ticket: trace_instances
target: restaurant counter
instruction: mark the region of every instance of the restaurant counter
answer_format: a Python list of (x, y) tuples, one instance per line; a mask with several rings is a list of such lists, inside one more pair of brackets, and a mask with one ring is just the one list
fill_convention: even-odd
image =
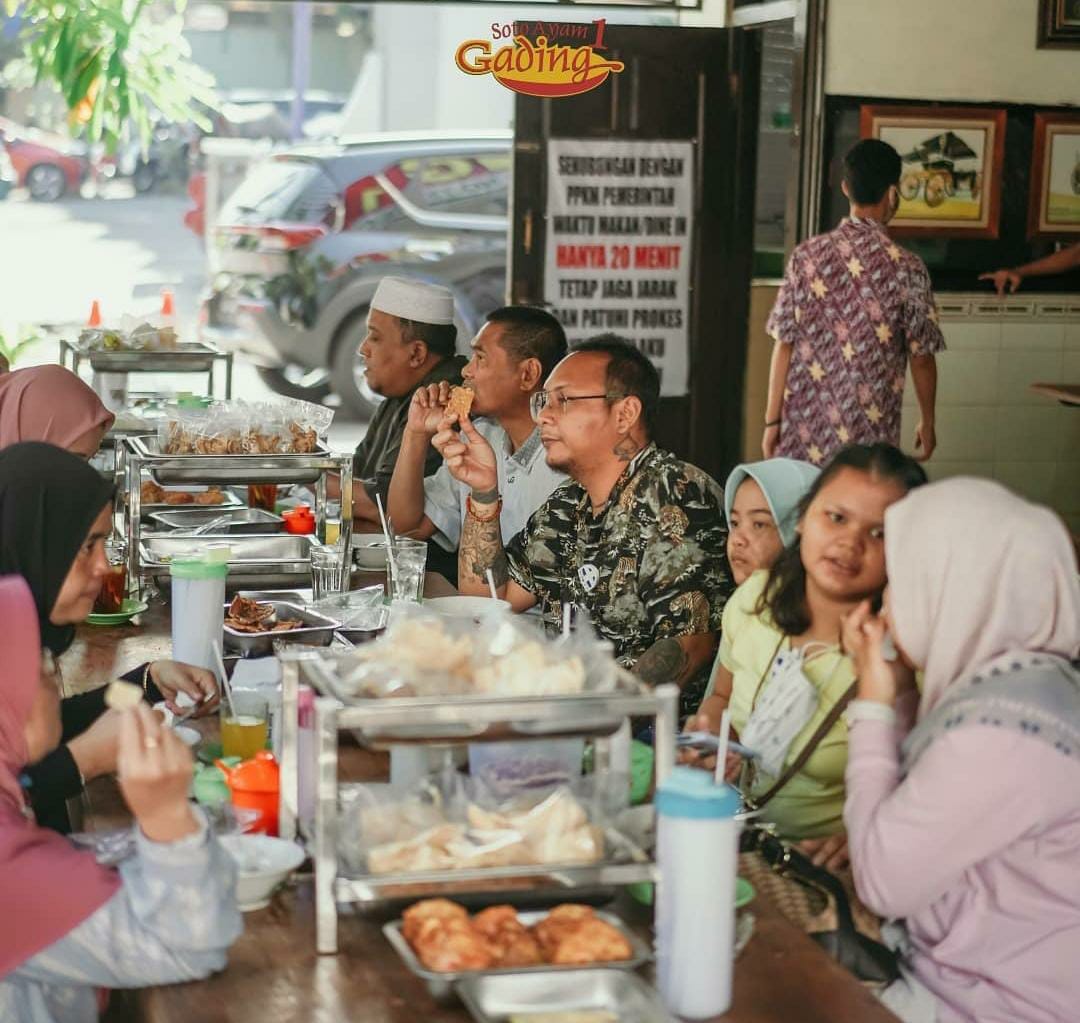
[[(470, 1015), (459, 1003), (440, 1004), (433, 1001), (421, 979), (412, 975), (381, 933), (382, 917), (342, 914), (339, 925), (340, 953), (322, 957), (315, 952), (313, 880), (304, 867), (266, 909), (246, 913), (244, 933), (230, 951), (226, 970), (201, 982), (114, 992), (104, 1021), (115, 1023), (468, 1023)], [(789, 923), (760, 895), (749, 907), (756, 921), (753, 936), (736, 962), (733, 1008), (719, 1020), (742, 1023), (896, 1023), (895, 1017), (812, 941)], [(61, 662), (69, 691), (82, 691), (99, 685), (144, 661), (169, 655), (168, 610), (159, 603), (142, 616), (141, 626), (99, 627), (80, 625), (75, 645)], [(92, 781), (85, 798), (86, 830), (105, 830), (131, 822), (113, 777)], [(386, 780), (388, 757), (353, 747), (343, 747), (338, 765), (343, 781)], [(623, 895), (613, 909), (638, 931), (650, 937), (651, 912)], [(434, 596), (453, 592), (444, 578), (428, 574), (424, 594)], [(191, 721), (208, 739), (217, 739), (217, 717)]]

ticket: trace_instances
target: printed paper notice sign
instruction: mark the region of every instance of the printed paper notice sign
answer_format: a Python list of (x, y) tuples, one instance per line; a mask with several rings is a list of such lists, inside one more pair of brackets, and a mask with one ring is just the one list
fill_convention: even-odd
[(609, 331), (630, 339), (652, 358), (661, 374), (661, 393), (667, 397), (688, 394), (688, 330), (691, 245), (693, 148), (691, 142), (550, 139), (548, 151), (548, 189), (544, 296), (562, 323), (571, 343)]

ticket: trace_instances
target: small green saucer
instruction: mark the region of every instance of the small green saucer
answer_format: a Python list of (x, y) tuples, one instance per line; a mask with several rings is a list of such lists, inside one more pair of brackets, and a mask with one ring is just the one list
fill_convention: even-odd
[[(649, 882), (637, 882), (627, 886), (627, 890), (634, 899), (645, 905), (652, 905), (654, 900), (654, 885)], [(737, 877), (735, 891), (735, 908), (740, 909), (750, 903), (755, 897), (755, 892), (751, 884), (742, 877)]]
[(148, 607), (147, 603), (128, 598), (122, 602), (121, 611), (110, 613), (100, 613), (94, 612), (88, 615), (85, 620), (88, 624), (103, 626), (112, 626), (127, 623), (135, 616), (146, 611)]
[(205, 764), (212, 765), (223, 756), (222, 744), (219, 742), (203, 743), (196, 752), (197, 758)]

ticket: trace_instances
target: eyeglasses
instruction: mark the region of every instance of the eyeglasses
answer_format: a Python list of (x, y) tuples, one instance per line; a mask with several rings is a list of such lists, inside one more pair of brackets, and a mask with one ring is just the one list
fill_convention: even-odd
[(556, 415), (560, 416), (566, 411), (566, 407), (569, 402), (582, 400), (601, 399), (608, 401), (618, 400), (627, 396), (623, 394), (611, 393), (584, 395), (567, 395), (560, 391), (553, 392), (541, 390), (533, 393), (530, 399), (530, 411), (534, 421), (538, 420), (541, 412), (551, 404)]

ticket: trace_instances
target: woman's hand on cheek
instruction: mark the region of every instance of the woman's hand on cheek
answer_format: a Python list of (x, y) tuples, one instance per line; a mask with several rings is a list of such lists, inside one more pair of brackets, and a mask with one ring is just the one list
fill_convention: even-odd
[(892, 706), (897, 696), (899, 665), (885, 659), (883, 645), (887, 630), (884, 620), (872, 612), (869, 601), (864, 601), (845, 617), (842, 627), (842, 641), (844, 650), (855, 662), (857, 681), (857, 698), (879, 702)]

